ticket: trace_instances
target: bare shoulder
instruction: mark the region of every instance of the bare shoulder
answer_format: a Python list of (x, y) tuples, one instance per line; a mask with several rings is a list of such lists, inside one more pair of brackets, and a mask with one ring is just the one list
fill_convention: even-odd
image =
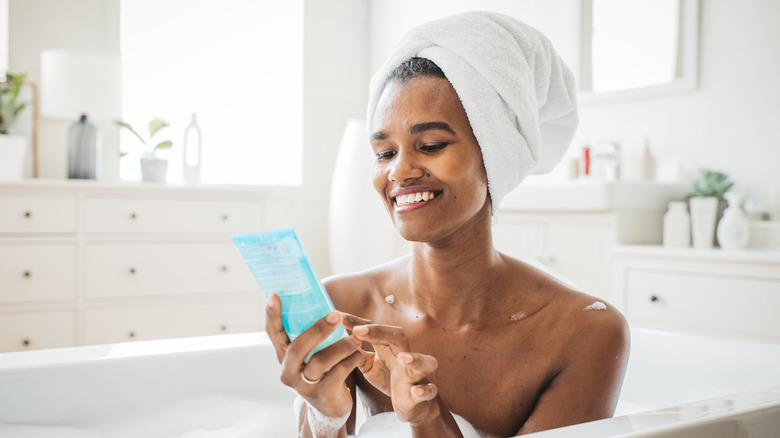
[(551, 328), (567, 356), (586, 350), (593, 352), (606, 349), (618, 354), (626, 354), (629, 343), (628, 324), (621, 312), (607, 301), (584, 292), (544, 271), (518, 261), (517, 270), (524, 272), (525, 277), (541, 286), (534, 288), (539, 291), (540, 300), (544, 302), (547, 318)]
[(623, 314), (609, 302), (565, 285), (556, 291), (557, 299), (557, 317), (566, 321), (565, 327), (561, 344), (565, 361), (569, 363), (579, 361), (611, 359), (616, 359), (620, 362), (625, 362), (628, 356), (630, 344), (629, 326)]
[(399, 271), (404, 269), (406, 259), (402, 258), (376, 267), (357, 272), (335, 275), (323, 279), (323, 283), (337, 310), (359, 316), (369, 318), (378, 302), (385, 300), (384, 291), (386, 285), (391, 284)]

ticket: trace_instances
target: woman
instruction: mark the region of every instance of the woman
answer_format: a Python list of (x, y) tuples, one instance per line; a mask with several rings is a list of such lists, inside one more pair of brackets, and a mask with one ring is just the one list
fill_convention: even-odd
[[(267, 330), (282, 363), (282, 382), (298, 391), (302, 436), (343, 436), (354, 432), (355, 390), (359, 390), (370, 419), (391, 415), (401, 421), (411, 437), (455, 437), (476, 433), (491, 436), (514, 436), (609, 417), (613, 414), (628, 355), (628, 333), (624, 318), (613, 308), (562, 283), (527, 264), (494, 250), (491, 234), (492, 215), (504, 194), (516, 186), (530, 171), (551, 168), (560, 159), (576, 128), (576, 105), (571, 75), (541, 34), (512, 18), (490, 13), (467, 13), (423, 25), (410, 32), (372, 81), (368, 115), (371, 145), (376, 157), (374, 184), (402, 238), (414, 242), (411, 255), (363, 272), (329, 278), (324, 283), (337, 309), (345, 313), (332, 312), (290, 343), (282, 329), (280, 300), (275, 295), (268, 301)], [(303, 359), (343, 321), (352, 335), (313, 355), (307, 364)]]

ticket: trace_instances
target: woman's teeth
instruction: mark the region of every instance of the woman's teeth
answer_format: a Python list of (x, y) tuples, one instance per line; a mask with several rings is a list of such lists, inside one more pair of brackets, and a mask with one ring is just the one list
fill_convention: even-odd
[(396, 199), (396, 204), (399, 206), (403, 206), (423, 201), (427, 201), (433, 199), (435, 195), (433, 192), (418, 192), (409, 194), (397, 196)]

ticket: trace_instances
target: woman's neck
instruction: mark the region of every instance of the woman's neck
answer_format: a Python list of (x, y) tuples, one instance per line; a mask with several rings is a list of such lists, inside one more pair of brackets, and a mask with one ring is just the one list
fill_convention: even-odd
[(411, 260), (410, 289), (415, 306), (423, 315), (442, 328), (454, 328), (466, 325), (478, 325), (491, 314), (497, 299), (496, 293), (502, 288), (496, 287), (500, 281), (504, 265), (503, 260), (492, 244), (490, 217), (486, 225), (476, 224), (476, 229), (468, 229), (455, 233), (444, 242), (428, 243), (415, 243)]

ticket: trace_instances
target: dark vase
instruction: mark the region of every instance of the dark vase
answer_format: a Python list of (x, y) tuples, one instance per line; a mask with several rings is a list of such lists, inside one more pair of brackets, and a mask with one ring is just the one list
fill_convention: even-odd
[(97, 128), (91, 123), (87, 119), (86, 115), (82, 115), (79, 121), (73, 124), (69, 130), (68, 141), (68, 178), (75, 179), (96, 179), (99, 159), (97, 140)]

